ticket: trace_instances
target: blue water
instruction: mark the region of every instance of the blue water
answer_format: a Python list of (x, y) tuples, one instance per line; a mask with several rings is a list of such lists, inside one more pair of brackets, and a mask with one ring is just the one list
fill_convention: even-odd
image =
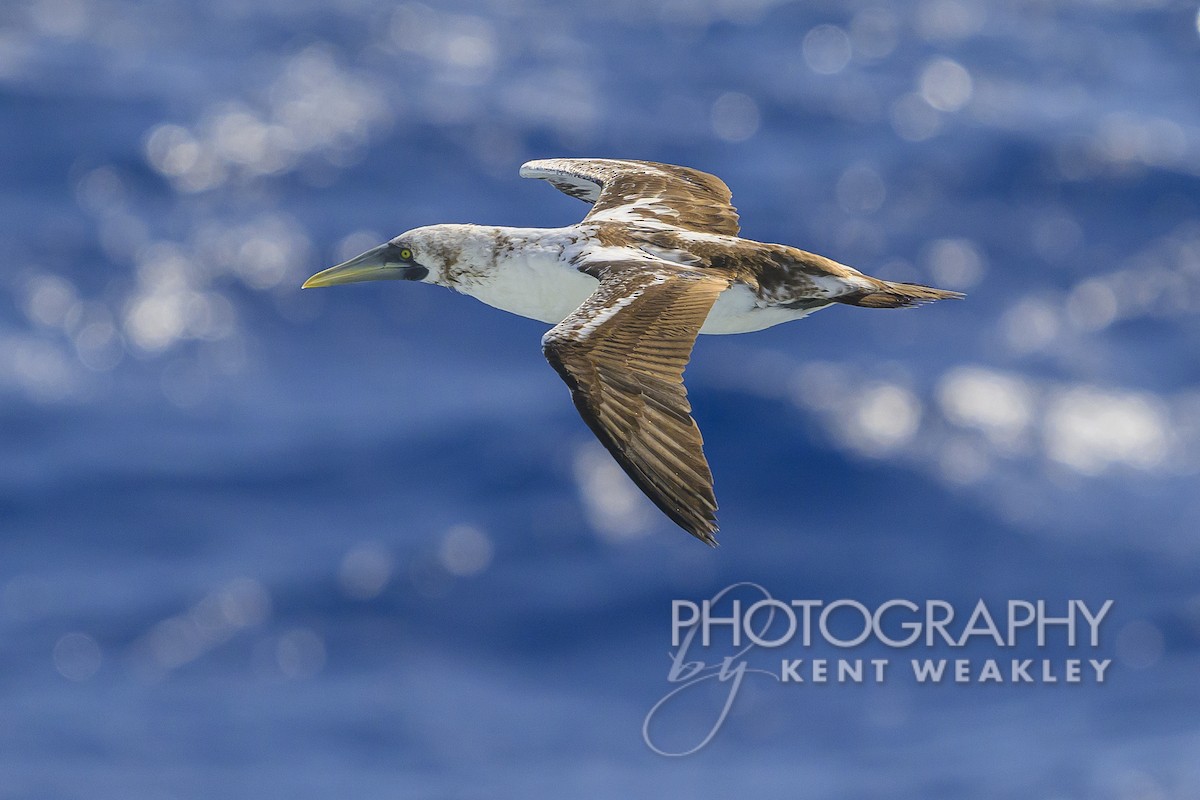
[[(1195, 354), (1200, 343), (1200, 24), (1195, 3), (1067, 4), (928, 0), (915, 4), (733, 2), (605, 3), (172, 2), (21, 0), (0, 7), (0, 616), (0, 798), (626, 797), (630, 796), (1194, 798), (1200, 796), (1200, 375)], [(537, 346), (544, 327), (428, 286), (372, 284), (300, 293), (305, 276), (409, 228), (439, 222), (564, 226), (585, 206), (515, 172), (524, 159), (559, 155), (633, 157), (687, 164), (718, 174), (732, 187), (746, 237), (795, 244), (880, 276), (965, 290), (968, 300), (897, 312), (841, 308), (754, 335), (701, 339), (687, 379), (721, 499), (721, 547), (709, 551), (641, 501), (593, 442)], [(647, 711), (668, 692), (671, 600), (701, 600), (740, 580), (784, 598), (948, 600), (966, 614), (978, 598), (1115, 601), (1099, 647), (1077, 652), (1113, 660), (1106, 683), (1075, 686), (782, 685), (750, 680), (714, 740), (688, 758), (658, 756), (641, 737)], [(662, 748), (692, 746), (722, 705), (716, 689), (656, 722)]]

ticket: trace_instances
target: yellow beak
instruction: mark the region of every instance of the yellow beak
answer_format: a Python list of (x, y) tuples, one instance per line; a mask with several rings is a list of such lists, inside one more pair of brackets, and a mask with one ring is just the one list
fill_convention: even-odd
[(394, 260), (393, 251), (397, 248), (385, 243), (343, 263), (317, 273), (305, 281), (301, 288), (316, 288), (358, 282), (384, 280), (419, 280), (429, 273), (425, 268), (413, 263), (401, 263)]

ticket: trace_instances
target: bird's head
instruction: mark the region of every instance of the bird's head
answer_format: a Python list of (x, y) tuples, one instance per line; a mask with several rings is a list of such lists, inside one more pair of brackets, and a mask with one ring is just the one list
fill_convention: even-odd
[(460, 249), (450, 225), (438, 225), (414, 229), (402, 234), (343, 263), (317, 273), (304, 282), (302, 288), (316, 288), (356, 282), (386, 280), (401, 280), (440, 284), (449, 267), (457, 260)]

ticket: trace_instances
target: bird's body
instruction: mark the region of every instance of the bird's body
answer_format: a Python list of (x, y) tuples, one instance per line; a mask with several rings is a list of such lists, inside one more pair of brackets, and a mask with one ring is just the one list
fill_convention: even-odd
[(827, 258), (784, 245), (766, 244), (740, 238), (729, 191), (718, 178), (691, 169), (654, 163), (593, 159), (551, 159), (524, 164), (521, 176), (546, 179), (563, 191), (594, 205), (581, 223), (559, 229), (509, 228), (474, 225), (437, 225), (414, 229), (371, 251), (311, 278), (305, 287), (366, 280), (405, 279), (442, 285), (508, 312), (556, 326), (543, 337), (543, 351), (571, 389), (577, 408), (599, 439), (650, 499), (686, 530), (711, 544), (716, 530), (712, 479), (681, 380), (696, 334), (742, 334), (794, 320), (835, 303), (872, 307), (899, 307), (958, 295), (924, 286), (881, 281)]
[(614, 261), (644, 265), (648, 270), (663, 262), (734, 276), (729, 287), (720, 294), (698, 333), (716, 335), (752, 332), (801, 318), (836, 301), (830, 298), (870, 289), (873, 284), (858, 272), (817, 255), (782, 245), (765, 244), (737, 237), (604, 222), (549, 229), (464, 225), (436, 225), (410, 231), (406, 239), (425, 242), (425, 248), (443, 252), (445, 260), (439, 283), (503, 311), (555, 325), (582, 304), (600, 284), (587, 267)]

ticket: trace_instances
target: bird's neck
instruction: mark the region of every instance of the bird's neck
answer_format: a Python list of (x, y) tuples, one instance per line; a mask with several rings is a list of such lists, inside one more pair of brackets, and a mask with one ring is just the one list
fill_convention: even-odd
[(521, 228), (477, 225), (443, 225), (440, 247), (445, 265), (444, 283), (463, 289), (472, 284), (489, 281), (513, 262), (557, 262), (562, 256), (564, 249), (575, 241), (568, 229)]
[(483, 226), (457, 226), (461, 229), (454, 233), (454, 253), (447, 253), (446, 267), (437, 282), (492, 306), (522, 316), (553, 324), (558, 323), (577, 307), (594, 291), (596, 280), (572, 267), (569, 262), (571, 251), (578, 244), (579, 232), (573, 228), (551, 229), (510, 228)]

